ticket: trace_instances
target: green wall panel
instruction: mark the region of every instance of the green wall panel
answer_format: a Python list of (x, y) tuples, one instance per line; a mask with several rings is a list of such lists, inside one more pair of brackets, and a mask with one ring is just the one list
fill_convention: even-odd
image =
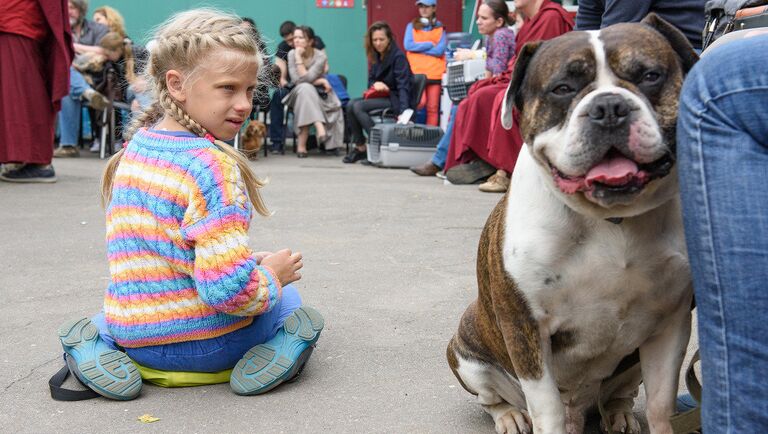
[[(90, 11), (102, 5), (109, 5), (120, 11), (125, 18), (128, 33), (131, 38), (140, 43), (145, 43), (151, 36), (151, 30), (173, 13), (200, 6), (210, 6), (253, 18), (268, 42), (268, 48), (273, 52), (281, 39), (278, 33), (278, 27), (284, 20), (291, 20), (299, 24), (307, 24), (314, 28), (327, 44), (327, 51), (332, 72), (343, 74), (348, 77), (350, 95), (354, 97), (360, 95), (367, 85), (367, 64), (363, 48), (363, 36), (367, 27), (367, 12), (363, 7), (364, 0), (355, 0), (355, 8), (323, 9), (317, 8), (314, 0), (236, 0), (222, 1), (213, 0), (205, 2), (182, 0), (114, 0), (106, 1), (92, 0), (90, 6)], [(464, 29), (469, 29), (475, 0), (464, 0)]]
[(91, 11), (100, 6), (107, 5), (114, 7), (125, 17), (128, 34), (135, 41), (145, 43), (151, 36), (151, 30), (175, 12), (202, 6), (210, 6), (253, 18), (257, 25), (268, 41), (268, 47), (273, 53), (281, 39), (278, 32), (279, 25), (286, 20), (291, 20), (297, 23), (310, 25), (324, 40), (332, 72), (347, 75), (349, 83), (350, 92), (352, 96), (361, 94), (367, 83), (367, 65), (363, 48), (363, 36), (366, 30), (366, 12), (362, 7), (362, 0), (356, 0), (354, 8), (324, 9), (316, 8), (314, 0), (284, 0), (280, 1), (260, 0), (240, 0), (199, 2), (182, 0), (112, 0), (108, 1), (91, 1), (90, 7)]

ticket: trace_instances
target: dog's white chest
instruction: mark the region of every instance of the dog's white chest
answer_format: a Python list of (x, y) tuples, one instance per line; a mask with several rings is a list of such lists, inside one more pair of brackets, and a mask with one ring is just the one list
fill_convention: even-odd
[[(533, 172), (531, 159), (523, 153), (520, 160), (508, 203), (503, 251), (505, 268), (526, 300), (536, 320), (552, 334), (568, 334), (568, 345), (558, 357), (564, 357), (573, 368), (589, 375), (592, 370), (595, 378), (607, 375), (603, 370), (611, 369), (615, 362), (646, 340), (663, 321), (666, 314), (676, 308), (689, 289), (688, 263), (678, 205), (675, 201), (617, 225), (603, 220), (588, 219), (572, 211), (540, 185), (537, 174)], [(595, 358), (605, 358), (605, 366), (595, 362)], [(579, 368), (579, 361), (591, 362)]]

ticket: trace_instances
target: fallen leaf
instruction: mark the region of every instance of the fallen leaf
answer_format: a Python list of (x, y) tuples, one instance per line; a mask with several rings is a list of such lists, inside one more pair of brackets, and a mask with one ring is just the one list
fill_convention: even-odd
[(160, 420), (160, 418), (155, 417), (149, 414), (145, 414), (143, 415), (138, 417), (138, 420), (144, 423), (152, 423)]

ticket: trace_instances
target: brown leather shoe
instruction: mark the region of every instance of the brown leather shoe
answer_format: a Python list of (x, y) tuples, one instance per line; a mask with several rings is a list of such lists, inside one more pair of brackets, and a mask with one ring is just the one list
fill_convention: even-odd
[(414, 173), (420, 176), (435, 176), (441, 169), (435, 165), (431, 162), (426, 162), (425, 164), (418, 166), (410, 167), (410, 170)]

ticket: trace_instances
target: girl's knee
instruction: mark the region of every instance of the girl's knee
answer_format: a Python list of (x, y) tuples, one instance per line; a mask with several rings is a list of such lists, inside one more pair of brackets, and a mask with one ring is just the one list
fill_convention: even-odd
[(282, 299), (281, 301), (282, 309), (287, 310), (293, 311), (302, 305), (302, 300), (300, 295), (298, 291), (295, 286), (291, 285), (287, 285), (282, 288)]

